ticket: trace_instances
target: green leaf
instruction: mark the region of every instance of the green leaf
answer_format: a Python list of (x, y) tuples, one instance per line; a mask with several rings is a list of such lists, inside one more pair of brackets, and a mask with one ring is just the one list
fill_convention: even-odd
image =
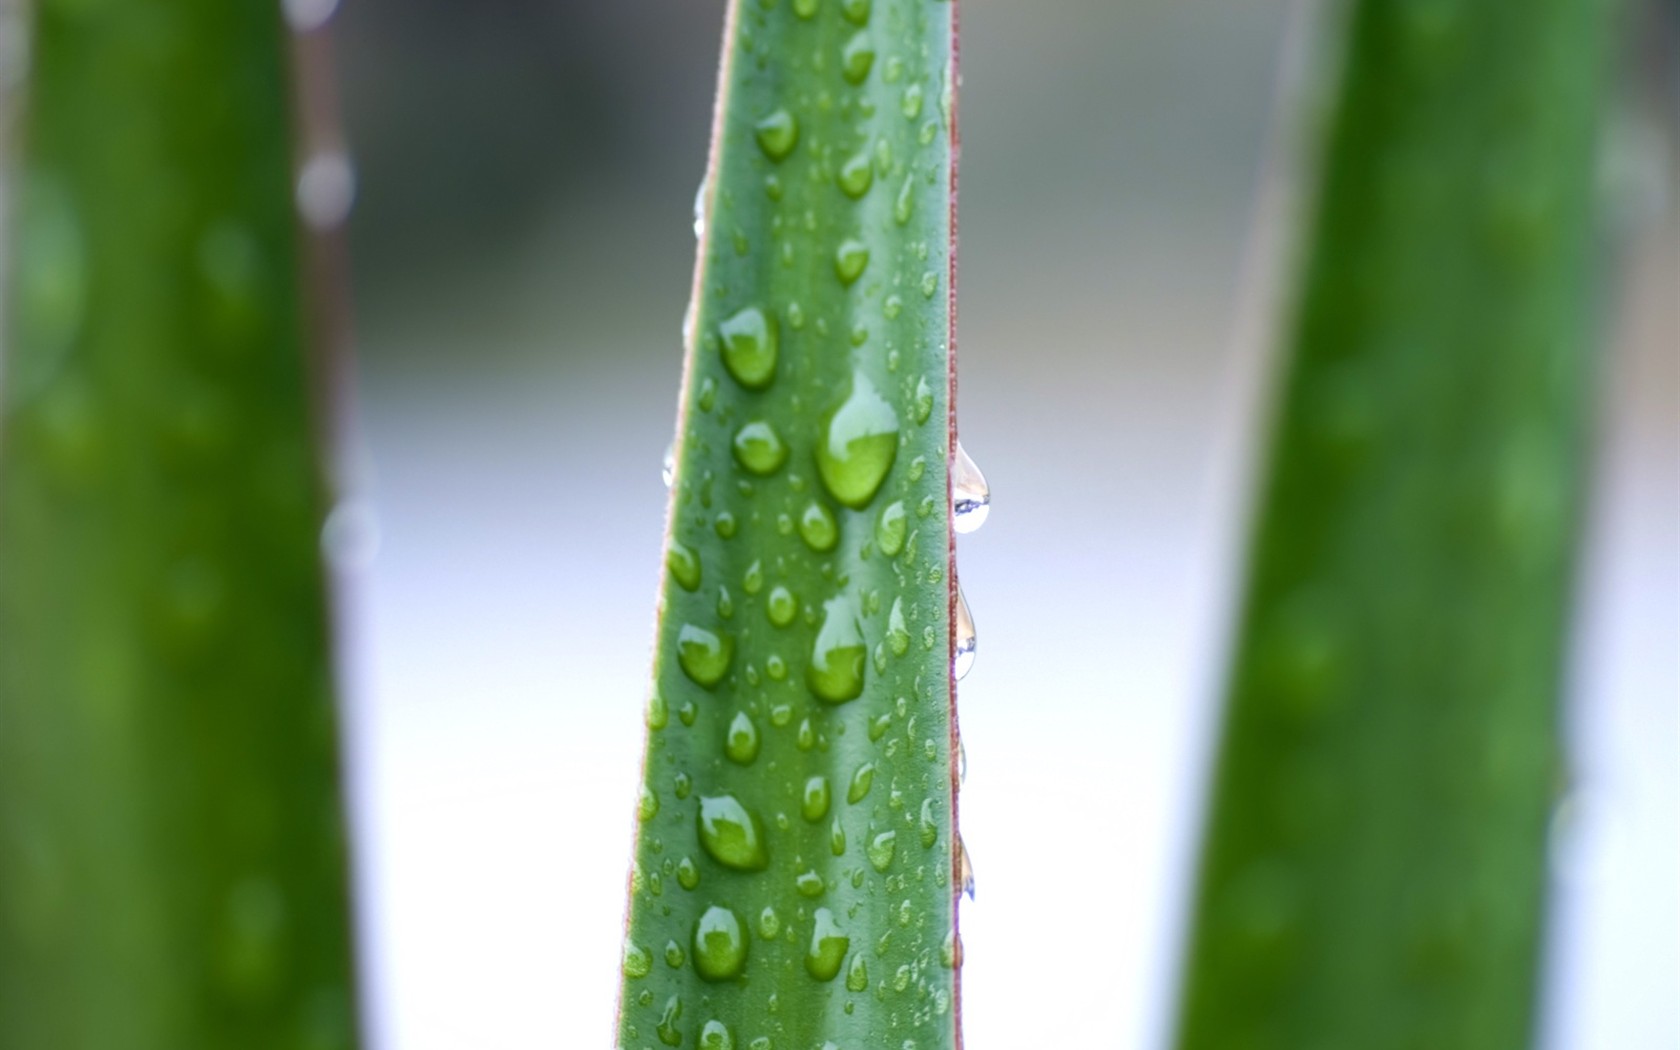
[(1353, 8), (1340, 106), (1329, 137), (1319, 206), (1251, 557), (1188, 966), (1180, 1042), (1182, 1048), (1519, 1047), (1532, 1043), (1548, 815), (1558, 787), (1557, 707), (1591, 379), (1593, 142), (1608, 8), (1597, 0), (1424, 4), (1362, 0)]
[(15, 204), (0, 450), (0, 1046), (105, 1050), (351, 1047), (354, 1037), (344, 846), (323, 574), (318, 558), (322, 503), (304, 363), (284, 27), (276, 4), (216, 0), (60, 0), (35, 4), (28, 109)]
[(625, 1047), (893, 1047), (948, 1048), (957, 1045), (956, 899), (960, 886), (954, 812), (950, 433), (953, 8), (940, 0), (749, 0), (729, 5), (715, 141), (698, 217), (702, 231), (680, 411), (645, 769), (623, 970), (620, 1043)]

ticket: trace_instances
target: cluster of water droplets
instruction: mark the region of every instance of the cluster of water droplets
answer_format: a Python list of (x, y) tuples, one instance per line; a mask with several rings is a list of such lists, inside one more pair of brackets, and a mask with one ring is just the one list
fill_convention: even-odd
[[(950, 470), (951, 516), (953, 530), (959, 534), (972, 534), (983, 525), (989, 515), (990, 499), (989, 487), (978, 466), (959, 442), (955, 448)], [(952, 676), (959, 683), (973, 667), (977, 649), (977, 635), (971, 611), (959, 583), (957, 593), (953, 643)], [(975, 894), (974, 872), (968, 849), (959, 831), (956, 836), (958, 859), (958, 876), (962, 890), (972, 900)], [(959, 734), (957, 738), (957, 764), (959, 789), (966, 779), (966, 752)]]

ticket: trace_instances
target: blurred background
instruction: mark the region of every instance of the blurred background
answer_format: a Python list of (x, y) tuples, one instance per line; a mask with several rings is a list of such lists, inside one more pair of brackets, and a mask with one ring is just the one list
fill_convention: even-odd
[[(333, 537), (342, 578), (366, 959), (378, 1046), (390, 1050), (491, 1050), (610, 1043), (665, 496), (658, 465), (672, 431), (680, 362), (678, 330), (693, 261), (690, 207), (707, 151), (722, 0), (346, 0), (331, 26), (357, 197), (349, 231), (356, 282), (354, 413)], [(961, 437), (991, 479), (995, 509), (985, 530), (960, 542), (961, 575), (980, 630), (979, 659), (959, 702), (970, 771), (961, 809), (979, 892), (963, 909), (965, 1042), (973, 1050), (1033, 1047), (1154, 1048), (1164, 1044), (1258, 423), (1263, 417), (1266, 342), (1290, 278), (1290, 210), (1324, 75), (1316, 5), (1204, 0), (963, 0), (960, 384)], [(1671, 1050), (1680, 1045), (1680, 408), (1675, 123), (1671, 7), (1652, 5), (1631, 18), (1622, 103), (1605, 134), (1604, 183), (1613, 203), (1604, 322), (1607, 370), (1568, 713), (1574, 779), (1556, 818), (1543, 1050)], [(1069, 883), (1104, 888), (1096, 914), (1067, 910)]]

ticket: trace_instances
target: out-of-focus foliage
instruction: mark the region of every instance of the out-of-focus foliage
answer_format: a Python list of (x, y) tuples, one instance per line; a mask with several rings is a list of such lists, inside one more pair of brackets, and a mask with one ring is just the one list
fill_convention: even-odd
[(292, 208), (286, 31), (276, 4), (193, 0), (35, 3), (27, 109), (17, 169), (0, 449), (0, 1047), (105, 1050), (350, 1047), (354, 1038), (344, 847), (319, 528), (323, 503), (304, 364), (296, 221)]
[(1433, 1050), (1527, 1046), (1532, 1033), (1548, 815), (1558, 789), (1557, 704), (1591, 374), (1591, 172), (1607, 10), (1602, 0), (1448, 3), (1361, 0), (1353, 7), (1341, 93), (1329, 139), (1301, 303), (1289, 342), (1279, 421), (1259, 506), (1189, 960), (1180, 1045), (1187, 1048), (1429, 1047)]

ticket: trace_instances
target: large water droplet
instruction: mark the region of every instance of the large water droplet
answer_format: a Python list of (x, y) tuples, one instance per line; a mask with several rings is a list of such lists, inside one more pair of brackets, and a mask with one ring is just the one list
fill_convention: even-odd
[(765, 830), (761, 818), (731, 794), (712, 797), (701, 797), (697, 818), (700, 841), (707, 853), (724, 866), (739, 871), (763, 871), (768, 864)]
[(867, 649), (862, 633), (857, 602), (854, 598), (844, 595), (824, 602), (824, 619), (814, 643), (811, 660), (807, 670), (807, 684), (819, 698), (831, 703), (843, 703), (857, 698), (863, 691)]
[(874, 836), (866, 847), (866, 853), (871, 864), (877, 872), (884, 873), (890, 866), (894, 858), (896, 846), (896, 831), (885, 831)]
[(857, 281), (867, 267), (870, 257), (869, 248), (858, 239), (849, 238), (841, 242), (835, 253), (835, 273), (843, 285), (849, 286)]
[(622, 969), (625, 976), (633, 979), (645, 977), (651, 970), (652, 964), (652, 958), (649, 952), (632, 941), (626, 940), (624, 947)]
[(701, 1031), (697, 1043), (698, 1050), (734, 1050), (735, 1042), (732, 1034), (724, 1022), (714, 1019), (706, 1022)]
[(680, 629), (677, 642), (678, 663), (689, 679), (704, 687), (714, 686), (723, 678), (731, 663), (733, 652), (733, 641), (727, 633), (723, 635), (690, 623)]
[(835, 978), (839, 972), (849, 946), (849, 937), (842, 932), (832, 912), (827, 908), (817, 908), (813, 917), (813, 932), (805, 959), (805, 965), (809, 974), (817, 980), (826, 982)]
[(698, 554), (691, 548), (677, 540), (673, 539), (668, 550), (666, 559), (668, 568), (672, 576), (684, 590), (692, 592), (698, 588), (702, 579), (702, 569)]
[(747, 951), (747, 943), (740, 920), (732, 910), (714, 904), (704, 912), (696, 924), (693, 940), (693, 958), (696, 970), (703, 979), (710, 981), (722, 981), (738, 976), (744, 967)]
[(773, 161), (779, 162), (788, 156), (796, 146), (799, 135), (798, 119), (785, 108), (778, 108), (758, 121), (755, 127), (756, 138), (763, 152)]
[(681, 998), (673, 994), (666, 1002), (660, 1019), (656, 1027), (656, 1032), (661, 1042), (667, 1046), (674, 1047), (681, 1046), (682, 1034), (679, 1023), (683, 1010)]
[(971, 612), (965, 597), (959, 586), (956, 616), (953, 663), (952, 668), (954, 677), (959, 680), (965, 677), (973, 667), (977, 645), (977, 637)]
[(837, 184), (846, 195), (853, 199), (860, 199), (870, 188), (873, 181), (873, 166), (868, 151), (863, 151), (845, 161), (837, 174)]
[(984, 524), (989, 513), (989, 488), (983, 475), (973, 460), (959, 442), (956, 449), (951, 475), (953, 528), (956, 532), (965, 534), (974, 532)]
[(787, 459), (788, 451), (779, 434), (769, 422), (760, 420), (749, 422), (742, 426), (733, 439), (732, 451), (738, 463), (753, 474), (767, 476), (778, 470)]
[(828, 812), (831, 800), (831, 790), (829, 780), (824, 775), (816, 775), (809, 778), (804, 784), (801, 811), (805, 820), (813, 823), (821, 820)]
[(849, 507), (861, 508), (867, 505), (883, 483), (895, 459), (898, 446), (899, 422), (895, 411), (860, 369), (854, 373), (850, 395), (828, 417), (816, 450), (819, 474), (825, 486), (834, 498)]
[(833, 514), (822, 502), (812, 500), (801, 514), (798, 526), (801, 537), (812, 550), (822, 554), (834, 549), (839, 540), (839, 526)]
[(868, 76), (876, 57), (876, 52), (870, 35), (864, 31), (858, 31), (842, 48), (841, 67), (842, 75), (846, 81), (854, 85), (861, 85)]
[(736, 312), (718, 326), (722, 344), (722, 355), (726, 368), (738, 383), (749, 389), (764, 389), (773, 381), (778, 361), (779, 339), (775, 318), (753, 305)]
[(725, 746), (726, 755), (732, 761), (741, 765), (750, 765), (756, 758), (760, 749), (760, 734), (755, 724), (746, 712), (738, 712), (728, 728)]

